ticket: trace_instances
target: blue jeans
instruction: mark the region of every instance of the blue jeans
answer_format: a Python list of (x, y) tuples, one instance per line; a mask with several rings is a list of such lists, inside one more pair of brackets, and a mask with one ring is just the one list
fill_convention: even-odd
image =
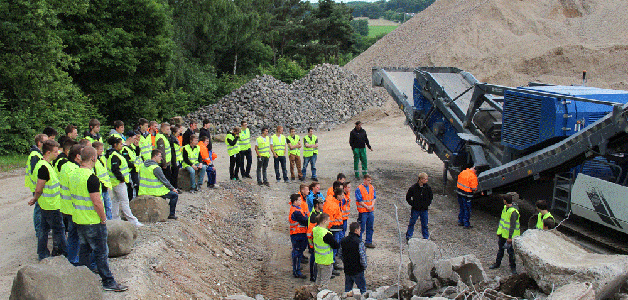
[(468, 227), (470, 226), (471, 206), (471, 199), (465, 196), (459, 195), (458, 196), (458, 201), (460, 209), (459, 210), (458, 220), (458, 224)]
[(414, 230), (414, 227), (418, 218), (420, 217), (422, 233), (422, 235), (424, 239), (428, 239), (429, 237), (428, 224), (428, 210), (416, 210), (412, 209), (411, 211), (411, 215), (406, 235), (406, 239), (408, 239), (412, 238)]
[(206, 172), (208, 180), (207, 179), (207, 184), (210, 185), (215, 185), (216, 181), (216, 170), (214, 166), (213, 165), (210, 165), (206, 166)]
[(312, 177), (310, 177), (314, 179), (317, 178), (316, 175), (316, 168), (315, 166), (317, 158), (317, 154), (312, 155), (314, 156), (309, 157), (305, 157), (303, 158), (304, 162), (303, 161), (303, 166), (302, 170), (303, 178), (306, 178), (306, 172), (308, 164), (312, 163), (311, 164), (311, 167)]
[(364, 271), (354, 275), (348, 276), (350, 275), (345, 274), (345, 292), (350, 292), (353, 287), (354, 282), (359, 289), (360, 289), (360, 293), (363, 294), (366, 292), (366, 284), (364, 275)]
[(62, 255), (66, 255), (66, 242), (63, 224), (62, 215), (59, 210), (45, 210), (41, 209), (41, 227), (38, 236), (37, 252), (39, 260), (49, 257), (51, 253), (48, 248), (48, 236), (50, 231), (52, 230), (53, 238), (53, 247), (52, 256)]
[(38, 238), (41, 227), (41, 209), (38, 203), (35, 203), (34, 207), (33, 216), (34, 230), (35, 228), (36, 238), (37, 236)]
[(281, 178), (279, 170), (279, 166), (281, 163), (281, 168), (283, 175), (283, 180), (288, 182), (288, 178), (286, 164), (286, 157), (284, 156), (278, 156), (277, 158), (273, 158), (275, 174), (276, 176), (276, 180), (280, 182)]
[(360, 234), (360, 238), (363, 239), (363, 235), (366, 231), (366, 235), (365, 244), (371, 244), (372, 242), (373, 229), (374, 219), (374, 212), (362, 212), (364, 213), (359, 213), (358, 220), (360, 224), (361, 231)]
[(196, 175), (198, 171), (199, 177), (198, 186), (200, 187), (202, 184), (206, 170), (206, 166), (202, 164), (199, 164), (200, 167), (201, 168), (195, 171), (192, 167), (193, 166), (189, 166), (185, 168), (188, 172), (190, 175), (190, 183), (191, 189), (195, 189), (197, 188)]
[[(340, 242), (344, 236), (341, 234), (343, 234), (342, 230), (338, 230), (336, 231), (332, 231), (333, 236), (335, 241), (339, 243), (341, 243)], [(332, 249), (334, 256), (334, 262), (336, 262), (336, 255), (337, 255), (340, 248), (336, 249)]]
[(346, 235), (346, 234), (348, 227), (348, 220), (343, 220), (343, 223), (342, 228), (343, 228), (342, 232), (342, 236), (345, 237)]
[(67, 255), (68, 261), (74, 265), (78, 265), (79, 240), (77, 230), (76, 224), (72, 220), (72, 215), (65, 215), (64, 213), (63, 218), (65, 229), (67, 233)]
[(307, 235), (303, 233), (295, 234), (290, 235), (292, 246), (292, 250), (291, 255), (292, 259), (293, 275), (296, 276), (301, 276), (301, 258), (304, 252), (308, 246)]
[(103, 203), (106, 216), (107, 220), (111, 220), (112, 218), (112, 212), (111, 208), (112, 204), (111, 199), (109, 193), (109, 188), (107, 191), (103, 191), (102, 194)]
[(161, 197), (169, 200), (170, 211), (169, 216), (175, 216), (176, 209), (176, 205), (178, 201), (178, 194), (173, 191), (170, 191), (169, 193), (162, 196)]
[(105, 224), (95, 224), (91, 225), (77, 225), (77, 230), (79, 238), (79, 265), (90, 267), (92, 264), (92, 259), (95, 262), (97, 271), (101, 278), (103, 286), (108, 286), (116, 282), (115, 281), (108, 264), (107, 228)]

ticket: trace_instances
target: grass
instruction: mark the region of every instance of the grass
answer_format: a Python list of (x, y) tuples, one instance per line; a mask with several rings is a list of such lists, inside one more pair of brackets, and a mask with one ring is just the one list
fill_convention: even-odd
[(387, 25), (385, 26), (369, 26), (369, 32), (368, 36), (372, 38), (380, 35), (385, 34), (384, 35), (389, 33), (398, 27), (398, 25)]
[(28, 156), (24, 154), (12, 154), (10, 155), (1, 155), (0, 158), (0, 172), (6, 172), (17, 168), (24, 167), (25, 165), (26, 160)]

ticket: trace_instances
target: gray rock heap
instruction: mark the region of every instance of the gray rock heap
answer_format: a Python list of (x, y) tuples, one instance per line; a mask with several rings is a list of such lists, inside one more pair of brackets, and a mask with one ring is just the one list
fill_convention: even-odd
[(383, 101), (379, 96), (368, 89), (368, 85), (360, 79), (353, 73), (335, 65), (321, 64), (312, 69), (306, 76), (289, 85), (267, 75), (257, 77), (218, 101), (218, 103), (202, 107), (198, 111), (188, 114), (184, 121), (209, 119), (215, 126), (215, 133), (225, 133), (232, 128), (240, 125), (240, 121), (244, 120), (248, 122), (252, 133), (259, 133), (261, 128), (266, 126), (270, 128), (280, 125), (287, 127), (295, 127), (298, 132), (305, 132), (309, 126), (318, 130), (328, 130), (349, 119), (369, 107), (382, 105)]

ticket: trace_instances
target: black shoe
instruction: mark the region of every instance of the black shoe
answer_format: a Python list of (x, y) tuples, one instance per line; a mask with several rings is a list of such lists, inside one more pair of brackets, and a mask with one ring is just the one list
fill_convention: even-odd
[(215, 187), (215, 185), (211, 184), (213, 185), (208, 185), (208, 188), (214, 189)]
[(314, 177), (312, 177), (311, 180), (317, 182), (318, 182), (318, 179)]
[(473, 225), (468, 225), (470, 226), (465, 226), (462, 228), (467, 229), (472, 229), (473, 227)]
[(303, 177), (299, 178), (300, 181), (304, 182), (305, 181), (305, 177)]
[(260, 186), (261, 186), (264, 184), (261, 182), (256, 183)]
[(511, 273), (512, 275), (516, 275), (519, 273), (516, 271), (516, 267), (511, 267)]
[(462, 223), (458, 223), (458, 226), (464, 226), (464, 224)]
[(371, 243), (370, 243), (369, 244), (365, 244), (365, 247), (368, 248), (373, 249), (377, 247), (373, 244)]
[(307, 277), (306, 275), (300, 274), (293, 274), (293, 277), (296, 278), (306, 279)]
[(332, 275), (337, 276), (341, 275), (340, 274), (340, 272), (334, 270), (333, 272), (332, 270)]
[(264, 182), (264, 185), (268, 187), (270, 187), (270, 186), (269, 182)]
[(128, 286), (122, 285), (116, 282), (113, 283), (107, 286), (103, 286), (103, 289), (106, 291), (122, 292), (128, 290)]
[(166, 218), (176, 220), (179, 218), (173, 215), (170, 215)]
[(246, 175), (242, 177), (250, 179), (253, 178), (249, 175)]
[(494, 264), (490, 266), (489, 269), (495, 269), (500, 268), (500, 265), (496, 264)]
[(317, 281), (316, 280), (316, 278), (314, 277), (310, 277), (310, 281), (313, 282)]

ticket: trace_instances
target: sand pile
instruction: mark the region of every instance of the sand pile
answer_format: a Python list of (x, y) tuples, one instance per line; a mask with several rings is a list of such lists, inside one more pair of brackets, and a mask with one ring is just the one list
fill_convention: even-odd
[(524, 85), (531, 81), (539, 81), (556, 84), (579, 84), (582, 70), (588, 70), (589, 85), (628, 90), (628, 11), (625, 0), (437, 0), (434, 4), (380, 40), (344, 67), (370, 82), (372, 66), (455, 66), (470, 72), (480, 81), (515, 86)]

